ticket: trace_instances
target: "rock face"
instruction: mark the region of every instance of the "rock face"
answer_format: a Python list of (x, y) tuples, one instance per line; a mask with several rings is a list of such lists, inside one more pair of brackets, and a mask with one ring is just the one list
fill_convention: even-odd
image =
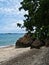
[(31, 48), (38, 48), (39, 50), (40, 47), (45, 45), (45, 42), (41, 40), (41, 41), (37, 39), (34, 41), (33, 42), (31, 45)]
[(31, 46), (32, 40), (30, 36), (31, 35), (26, 35), (28, 34), (24, 35), (24, 37), (23, 37), (18, 40), (17, 39), (16, 46), (17, 47), (27, 47)]
[(49, 47), (49, 39), (46, 39), (45, 44), (46, 47)]
[(36, 39), (31, 45), (31, 48), (40, 48), (41, 44), (41, 42), (40, 41)]

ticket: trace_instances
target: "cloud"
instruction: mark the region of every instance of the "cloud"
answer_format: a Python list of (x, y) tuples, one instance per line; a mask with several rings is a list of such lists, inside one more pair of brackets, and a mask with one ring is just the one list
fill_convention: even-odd
[(2, 30), (3, 33), (9, 33), (7, 32), (16, 33), (14, 32), (18, 33), (22, 33), (26, 32), (25, 29), (26, 28), (23, 28), (17, 27), (17, 23), (19, 22), (20, 23), (21, 22), (22, 26), (23, 25), (23, 21), (21, 21), (20, 20), (17, 22), (16, 21), (11, 23), (10, 25), (10, 23), (3, 26), (0, 26), (0, 34)]
[(24, 10), (19, 11), (19, 7), (21, 6), (20, 3), (22, 0), (0, 0), (0, 32), (4, 32), (2, 33), (7, 32), (21, 32), (19, 31), (24, 32), (25, 32), (25, 28), (22, 29), (16, 26), (18, 25), (15, 25), (19, 22), (20, 23), (23, 25), (23, 21), (24, 17), (23, 16), (26, 12), (28, 15), (28, 12), (27, 11), (25, 12)]
[[(19, 14), (17, 15), (21, 14), (25, 14), (26, 13), (23, 9), (20, 13), (19, 8), (21, 6), (20, 3), (22, 0), (0, 0), (1, 3), (0, 4), (1, 8), (0, 6), (0, 11), (1, 13), (10, 14)], [(2, 3), (2, 7), (1, 5)]]

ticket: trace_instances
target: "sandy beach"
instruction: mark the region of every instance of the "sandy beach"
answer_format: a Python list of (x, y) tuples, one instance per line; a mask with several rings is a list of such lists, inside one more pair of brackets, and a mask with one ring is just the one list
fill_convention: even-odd
[[(45, 59), (47, 58), (45, 58), (47, 54), (48, 52), (49, 54), (49, 46), (48, 48), (44, 47), (43, 47), (40, 49), (34, 49), (36, 48), (32, 49), (28, 48), (30, 47), (26, 48), (16, 48), (15, 50), (15, 46), (12, 46), (8, 47), (0, 48), (0, 65), (42, 65), (46, 64), (44, 65), (48, 65), (45, 63)], [(48, 63), (47, 60), (46, 62)], [(49, 58), (48, 57), (48, 59), (49, 59)], [(42, 63), (43, 63), (43, 64), (42, 64)]]
[(16, 56), (17, 56), (22, 53), (30, 50), (29, 48), (17, 48), (16, 50), (15, 46), (10, 46), (6, 47), (0, 48), (0, 63), (4, 61), (7, 61), (15, 57)]

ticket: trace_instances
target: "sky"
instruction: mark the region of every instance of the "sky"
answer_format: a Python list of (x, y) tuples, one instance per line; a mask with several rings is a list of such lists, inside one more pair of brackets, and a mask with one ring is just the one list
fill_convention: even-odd
[(26, 32), (24, 27), (23, 29), (22, 27), (22, 29), (18, 27), (17, 28), (17, 24), (18, 22), (22, 24), (23, 26), (24, 14), (26, 13), (28, 13), (23, 10), (19, 11), (19, 7), (21, 7), (20, 2), (23, 0), (0, 0), (0, 33), (22, 33)]

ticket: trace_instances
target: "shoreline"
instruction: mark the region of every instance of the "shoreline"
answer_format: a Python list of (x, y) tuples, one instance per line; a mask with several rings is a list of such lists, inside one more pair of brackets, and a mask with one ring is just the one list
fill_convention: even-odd
[(0, 50), (2, 48), (7, 48), (15, 46), (15, 44), (11, 44), (11, 45), (0, 46)]

